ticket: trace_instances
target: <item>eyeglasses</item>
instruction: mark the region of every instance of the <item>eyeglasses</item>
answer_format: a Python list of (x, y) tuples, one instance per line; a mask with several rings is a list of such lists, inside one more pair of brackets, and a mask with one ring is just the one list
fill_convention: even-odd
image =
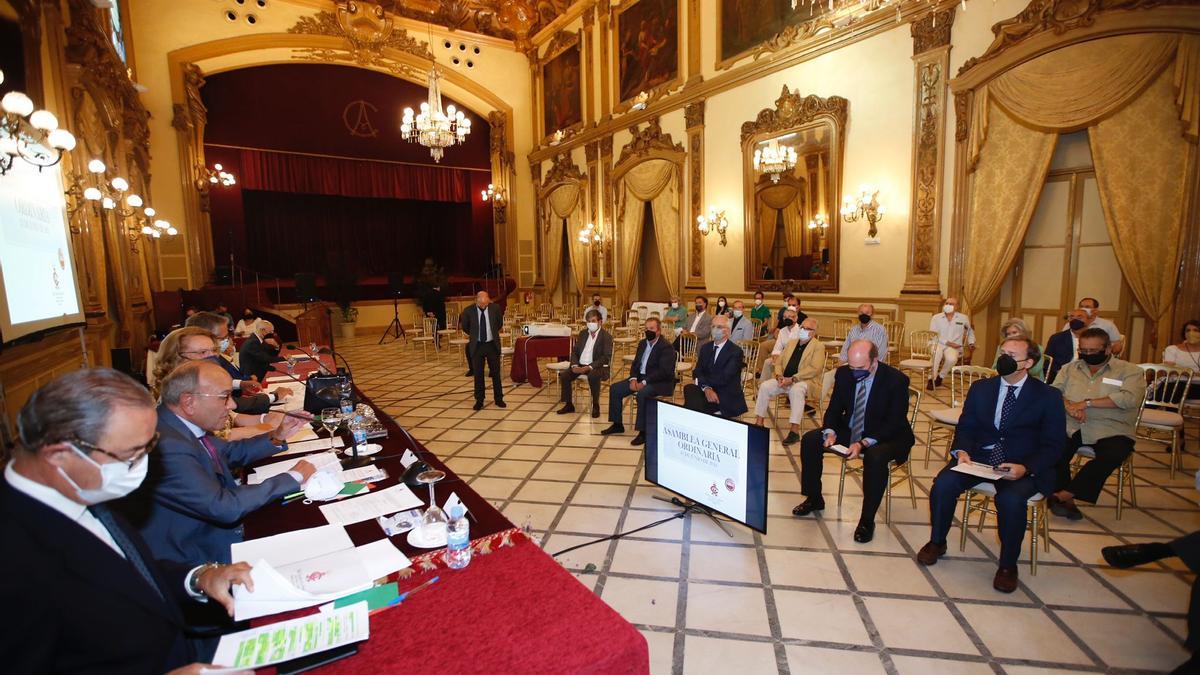
[(134, 452), (133, 456), (127, 459), (95, 445), (74, 437), (69, 440), (69, 442), (90, 452), (97, 452), (107, 456), (116, 461), (126, 464), (131, 470), (156, 447), (160, 434), (156, 432), (146, 444), (133, 448)]
[(227, 390), (221, 393), (211, 393), (194, 391), (189, 393), (195, 396), (216, 398), (228, 400), (232, 398), (233, 390)]
[(200, 355), (204, 357), (212, 356), (217, 354), (216, 350), (212, 349), (202, 349), (204, 350), (181, 351), (178, 353), (181, 355)]

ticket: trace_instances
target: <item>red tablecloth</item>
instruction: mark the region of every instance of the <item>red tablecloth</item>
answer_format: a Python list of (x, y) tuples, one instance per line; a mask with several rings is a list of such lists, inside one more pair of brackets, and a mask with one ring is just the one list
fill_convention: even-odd
[[(435, 574), (440, 580), (396, 606), (373, 613), (370, 618), (370, 638), (359, 645), (359, 653), (318, 670), (323, 673), (648, 673), (647, 640), (630, 624), (533, 543), (514, 530), (510, 546), (501, 546), (497, 535), (488, 555), (475, 554), (467, 568), (455, 571), (441, 566), (414, 574), (399, 582), (400, 593), (416, 587)], [(288, 618), (313, 612), (308, 610), (282, 616)]]
[(571, 337), (521, 337), (516, 340), (510, 375), (512, 380), (519, 383), (528, 381), (534, 387), (542, 387), (543, 383), (537, 362), (537, 358), (554, 358), (559, 361), (569, 359), (571, 347)]

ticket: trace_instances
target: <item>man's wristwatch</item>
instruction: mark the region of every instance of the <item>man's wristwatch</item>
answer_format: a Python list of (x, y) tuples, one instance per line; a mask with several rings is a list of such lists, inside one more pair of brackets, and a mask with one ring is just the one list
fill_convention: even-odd
[(195, 595), (208, 595), (200, 586), (199, 582), (201, 575), (210, 569), (220, 567), (220, 564), (215, 562), (209, 562), (200, 566), (190, 578), (189, 583), (189, 591)]

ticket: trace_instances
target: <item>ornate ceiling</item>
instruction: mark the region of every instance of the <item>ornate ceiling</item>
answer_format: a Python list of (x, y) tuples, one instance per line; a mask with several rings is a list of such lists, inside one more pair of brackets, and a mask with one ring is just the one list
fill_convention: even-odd
[(379, 0), (379, 4), (388, 12), (419, 21), (427, 21), (456, 30), (468, 31), (495, 37), (512, 40), (522, 49), (528, 48), (531, 37), (566, 11), (575, 0)]

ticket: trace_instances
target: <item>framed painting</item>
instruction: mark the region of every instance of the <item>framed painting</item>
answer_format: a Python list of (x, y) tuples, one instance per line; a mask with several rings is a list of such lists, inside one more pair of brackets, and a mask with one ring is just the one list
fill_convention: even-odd
[(558, 130), (565, 130), (583, 122), (581, 49), (577, 39), (570, 46), (549, 58), (542, 66), (542, 79), (544, 110), (544, 134), (549, 135)]
[(821, 0), (800, 0), (793, 9), (791, 0), (720, 0), (718, 19), (718, 66), (723, 67), (770, 39), (788, 27), (806, 22), (819, 17), (827, 11), (827, 4)]
[(679, 81), (680, 71), (680, 0), (639, 0), (633, 4), (618, 10), (616, 31), (616, 51), (618, 74), (618, 103), (630, 100), (643, 91), (649, 92), (657, 87)]

